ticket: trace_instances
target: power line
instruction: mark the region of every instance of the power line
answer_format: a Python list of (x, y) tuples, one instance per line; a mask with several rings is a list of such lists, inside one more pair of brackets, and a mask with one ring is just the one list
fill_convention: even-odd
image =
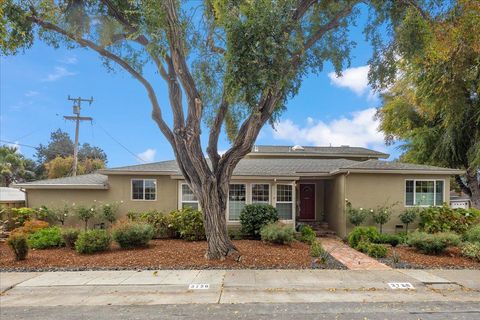
[(4, 140), (0, 139), (0, 142), (14, 145), (18, 145), (23, 147), (34, 148), (32, 149), (37, 149), (38, 147), (33, 146), (19, 143), (11, 141)]
[(119, 141), (112, 136), (107, 130), (96, 121), (93, 123), (98, 125), (101, 130), (115, 142), (119, 145), (129, 153), (135, 158), (141, 162), (144, 163), (146, 163), (146, 161), (137, 156), (135, 153), (130, 150), (124, 145)]

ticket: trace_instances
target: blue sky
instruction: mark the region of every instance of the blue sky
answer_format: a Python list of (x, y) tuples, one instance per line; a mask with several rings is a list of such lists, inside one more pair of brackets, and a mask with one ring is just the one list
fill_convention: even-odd
[[(20, 144), (20, 152), (31, 158), (36, 150), (22, 145), (35, 146), (48, 141), (50, 133), (59, 127), (73, 135), (74, 123), (63, 121), (63, 115), (72, 114), (71, 102), (66, 100), (68, 95), (94, 98), (93, 106), (83, 105), (82, 115), (94, 117), (94, 123), (83, 122), (81, 128), (80, 141), (101, 147), (107, 154), (110, 167), (140, 163), (139, 157), (146, 162), (173, 159), (171, 147), (150, 118), (151, 109), (143, 87), (123, 71), (109, 74), (96, 54), (85, 49), (54, 49), (38, 42), (23, 54), (0, 58), (0, 136), (2, 140)], [(307, 76), (298, 95), (288, 102), (288, 109), (282, 116), (274, 131), (269, 125), (263, 129), (257, 140), (257, 144), (308, 145), (341, 145), (362, 146), (388, 152), (394, 157), (398, 155), (398, 149), (384, 146), (382, 134), (376, 131), (377, 124), (372, 117), (380, 102), (367, 83), (368, 62), (371, 52), (370, 46), (366, 43), (359, 26), (351, 31), (351, 39), (357, 42), (357, 46), (353, 51), (351, 68), (344, 70), (343, 77), (337, 78), (328, 63), (321, 74)], [(148, 68), (144, 73), (153, 80), (166, 119), (170, 118), (167, 93), (161, 79)], [(219, 150), (225, 150), (228, 146), (227, 139), (221, 136)]]

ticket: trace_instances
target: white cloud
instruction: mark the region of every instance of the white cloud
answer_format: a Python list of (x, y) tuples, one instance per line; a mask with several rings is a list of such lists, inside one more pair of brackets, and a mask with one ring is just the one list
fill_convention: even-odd
[(328, 75), (330, 79), (332, 84), (338, 87), (346, 88), (361, 96), (368, 92), (367, 96), (368, 100), (373, 100), (376, 98), (376, 94), (371, 89), (369, 85), (368, 78), (369, 66), (367, 65), (365, 66), (355, 67), (349, 68), (343, 71), (340, 77), (334, 72), (330, 72)]
[(145, 150), (145, 151), (138, 154), (137, 155), (139, 158), (146, 162), (153, 162), (156, 154), (156, 149), (149, 148)]
[(68, 64), (77, 64), (78, 62), (78, 58), (75, 56), (69, 56), (71, 57), (67, 57), (64, 59), (60, 60), (61, 63)]
[(292, 144), (326, 146), (330, 145), (335, 146), (345, 145), (374, 148), (384, 150), (384, 137), (382, 133), (378, 131), (379, 121), (374, 119), (376, 108), (369, 108), (357, 112), (353, 112), (347, 117), (343, 117), (326, 122), (307, 118), (307, 126), (295, 124), (292, 120), (287, 119), (276, 124), (273, 134), (274, 139), (291, 142)]
[(53, 72), (47, 75), (47, 77), (43, 78), (42, 81), (45, 82), (52, 82), (60, 79), (64, 77), (76, 75), (76, 73), (69, 71), (66, 68), (62, 67), (56, 66)]
[(38, 95), (39, 93), (38, 91), (30, 90), (26, 92), (25, 95), (27, 97), (32, 97)]

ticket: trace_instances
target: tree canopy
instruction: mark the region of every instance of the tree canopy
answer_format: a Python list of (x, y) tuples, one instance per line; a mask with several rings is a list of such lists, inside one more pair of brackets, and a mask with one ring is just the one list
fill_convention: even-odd
[(33, 161), (25, 158), (22, 154), (19, 153), (17, 148), (4, 145), (0, 147), (0, 185), (6, 187), (10, 186), (13, 183), (23, 182), (33, 180), (35, 177), (34, 168), (35, 166)]

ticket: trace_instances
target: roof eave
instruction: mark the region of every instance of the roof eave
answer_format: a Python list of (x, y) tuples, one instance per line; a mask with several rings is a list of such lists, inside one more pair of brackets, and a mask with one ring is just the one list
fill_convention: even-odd
[(159, 171), (151, 170), (147, 171), (147, 170), (142, 171), (138, 170), (118, 170), (102, 169), (98, 171), (98, 172), (102, 174), (109, 175), (171, 175), (176, 173), (176, 171)]
[(444, 175), (454, 175), (463, 174), (464, 171), (456, 169), (442, 170), (408, 169), (355, 169), (340, 169), (332, 171), (331, 174), (350, 173), (379, 173), (402, 174), (426, 174), (433, 175), (431, 174)]
[(306, 157), (310, 156), (315, 156), (323, 158), (364, 158), (379, 159), (377, 158), (385, 159), (389, 158), (389, 154), (382, 153), (376, 154), (359, 154), (337, 153), (330, 153), (324, 154), (326, 153), (304, 152), (297, 152), (292, 152), (251, 152), (246, 155), (252, 157), (257, 156), (280, 156), (295, 157), (302, 156)]
[(29, 189), (89, 189), (100, 190), (98, 189), (104, 190), (109, 189), (109, 185), (107, 184), (40, 184), (29, 183), (25, 184), (16, 184), (12, 186), (16, 188)]

